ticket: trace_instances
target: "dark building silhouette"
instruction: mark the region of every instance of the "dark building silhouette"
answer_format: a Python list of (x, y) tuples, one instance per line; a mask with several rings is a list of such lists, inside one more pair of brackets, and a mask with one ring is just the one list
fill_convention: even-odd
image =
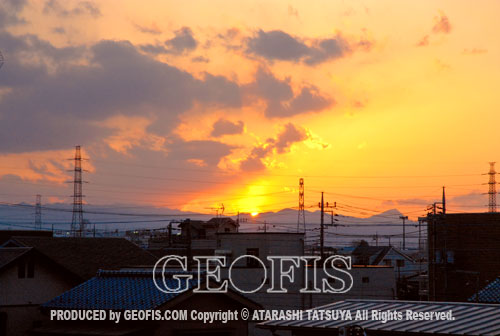
[(494, 281), (500, 274), (500, 213), (465, 213), (463, 214), (430, 215), (427, 217), (428, 225), (429, 281), (429, 299), (437, 301), (466, 301), (474, 294), (490, 282)]
[(53, 237), (53, 233), (52, 231), (40, 230), (0, 230), (0, 246), (2, 245), (12, 237), (16, 236), (21, 237), (21, 236), (26, 237)]

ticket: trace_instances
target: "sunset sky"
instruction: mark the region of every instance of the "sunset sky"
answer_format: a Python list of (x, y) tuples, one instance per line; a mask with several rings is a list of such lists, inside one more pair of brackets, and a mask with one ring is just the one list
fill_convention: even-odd
[(500, 161), (500, 92), (500, 3), (495, 1), (216, 1), (114, 0), (92, 1), (34, 0), (3, 0), (0, 5), (0, 49), (6, 62), (0, 70), (0, 202), (34, 202), (36, 193), (42, 195), (44, 203), (71, 202), (71, 170), (75, 144), (82, 146), (85, 158), (84, 191), (88, 204), (148, 205), (208, 213), (223, 203), (227, 215), (242, 212), (262, 212), (298, 206), (298, 178), (305, 178), (305, 207), (317, 205), (322, 190), (328, 202), (339, 202), (345, 215), (368, 216), (394, 207), (414, 218), (425, 213), (426, 204), (439, 200), (442, 186), (446, 186), (450, 212), (487, 210), (487, 175), (489, 161)]

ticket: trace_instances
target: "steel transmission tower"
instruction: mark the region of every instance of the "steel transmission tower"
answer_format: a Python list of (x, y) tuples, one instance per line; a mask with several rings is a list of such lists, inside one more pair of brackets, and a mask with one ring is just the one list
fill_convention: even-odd
[(80, 146), (76, 146), (75, 150), (74, 165), (74, 179), (73, 184), (74, 184), (73, 207), (73, 211), (71, 228), (71, 232), (73, 237), (80, 237), (84, 234), (85, 224), (83, 218), (83, 205), (82, 184), (82, 165), (81, 150)]
[(42, 221), (41, 202), (41, 195), (36, 195), (36, 199), (35, 216), (35, 230), (41, 230), (42, 226)]
[(304, 179), (300, 177), (299, 182), (299, 208), (298, 215), (297, 228), (297, 232), (300, 232), (302, 225), (303, 232), (307, 231), (306, 230), (305, 220), (304, 199)]
[(488, 192), (489, 200), (488, 204), (489, 212), (493, 212), (492, 213), (496, 212), (496, 179), (495, 162), (489, 162), (490, 166), (490, 170), (487, 174), (489, 175), (489, 180), (488, 184), (489, 188)]

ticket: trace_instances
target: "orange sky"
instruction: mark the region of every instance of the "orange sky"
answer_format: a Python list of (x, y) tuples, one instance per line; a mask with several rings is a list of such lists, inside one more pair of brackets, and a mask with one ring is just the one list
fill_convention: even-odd
[(67, 183), (74, 145), (81, 144), (85, 150), (88, 186), (84, 186), (89, 204), (147, 204), (185, 210), (207, 212), (223, 203), (227, 213), (269, 211), (297, 205), (298, 177), (305, 177), (306, 206), (317, 204), (321, 190), (327, 193), (328, 201), (372, 210), (364, 213), (344, 209), (345, 214), (361, 216), (396, 207), (413, 217), (424, 214), (426, 204), (439, 199), (442, 185), (446, 185), (450, 211), (485, 211), (487, 202), (485, 181), (489, 161), (500, 161), (497, 131), (500, 119), (497, 89), (500, 83), (499, 2), (487, 1), (307, 1), (193, 1), (188, 2), (115, 0), (97, 1), (30, 1), (23, 6), (7, 1), (0, 12), (11, 18), (0, 25), (0, 48), (6, 60), (0, 72), (0, 121), (5, 128), (0, 149), (0, 200), (4, 202), (32, 201), (38, 192), (53, 201), (70, 201), (71, 187)]

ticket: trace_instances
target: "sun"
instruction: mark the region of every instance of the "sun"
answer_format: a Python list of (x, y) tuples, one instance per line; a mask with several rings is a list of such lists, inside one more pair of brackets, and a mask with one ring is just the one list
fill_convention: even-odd
[(260, 213), (258, 212), (251, 212), (251, 216), (254, 217), (258, 215)]

